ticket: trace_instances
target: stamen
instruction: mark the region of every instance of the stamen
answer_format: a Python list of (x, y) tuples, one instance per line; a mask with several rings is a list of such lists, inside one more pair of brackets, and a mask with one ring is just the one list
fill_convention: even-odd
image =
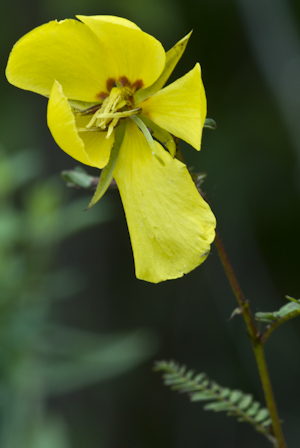
[(79, 115), (91, 115), (95, 113), (101, 106), (101, 104), (99, 104), (83, 110), (75, 110), (75, 113)]
[[(94, 132), (97, 131), (107, 131), (106, 139), (108, 139), (117, 125), (120, 119), (137, 115), (141, 113), (142, 109), (138, 107), (133, 109), (133, 92), (129, 87), (123, 86), (117, 81), (111, 79), (110, 81), (118, 82), (116, 83), (121, 85), (117, 87), (112, 87), (109, 96), (105, 98), (100, 108), (100, 105), (96, 110), (92, 108), (84, 111), (84, 115), (92, 113), (95, 111), (91, 119), (86, 126), (86, 128), (78, 128), (79, 132), (90, 131)], [(125, 79), (120, 80), (125, 82)]]
[(106, 118), (104, 119), (119, 117), (117, 118), (127, 117), (141, 113), (142, 109), (139, 107), (131, 110), (121, 112), (107, 113), (100, 113), (97, 118)]
[(98, 127), (94, 127), (90, 128), (82, 127), (84, 128), (77, 128), (77, 131), (80, 132), (105, 132), (105, 129), (103, 130)]
[(109, 138), (117, 124), (118, 124), (119, 118), (114, 118), (108, 128), (107, 135), (106, 134), (106, 139), (110, 139)]

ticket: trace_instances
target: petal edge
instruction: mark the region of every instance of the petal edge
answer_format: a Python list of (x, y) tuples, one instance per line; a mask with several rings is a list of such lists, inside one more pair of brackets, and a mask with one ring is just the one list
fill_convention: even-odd
[(64, 94), (63, 89), (59, 82), (55, 80), (51, 92), (48, 104), (47, 115), (47, 120), (48, 126), (54, 139), (60, 148), (64, 150), (69, 155), (83, 164), (92, 165), (90, 160), (84, 149), (84, 145), (83, 142), (78, 135), (75, 123), (75, 119), (70, 106), (66, 97)]
[(198, 62), (193, 69), (185, 75), (139, 104), (143, 111), (143, 114), (148, 115), (151, 120), (167, 131), (192, 145), (195, 149), (200, 150), (202, 133), (204, 123), (206, 115), (206, 100), (205, 93), (201, 77), (201, 70)]

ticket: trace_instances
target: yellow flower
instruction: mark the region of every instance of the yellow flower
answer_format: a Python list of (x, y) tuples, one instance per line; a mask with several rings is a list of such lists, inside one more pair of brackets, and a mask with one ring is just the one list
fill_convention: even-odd
[(141, 30), (133, 23), (125, 19), (111, 16), (77, 16), (80, 21), (75, 20), (53, 21), (37, 28), (27, 34), (16, 43), (10, 55), (6, 71), (8, 81), (20, 88), (33, 91), (49, 98), (47, 118), (50, 130), (57, 144), (67, 153), (81, 163), (102, 169), (99, 184), (90, 206), (100, 199), (114, 177), (118, 186), (125, 212), (131, 239), (135, 262), (136, 276), (140, 279), (156, 283), (164, 280), (177, 278), (197, 267), (207, 258), (214, 237), (215, 219), (208, 205), (199, 194), (184, 164), (175, 158), (175, 145), (172, 135), (184, 140), (199, 151), (206, 112), (206, 99), (199, 64), (183, 77), (163, 88), (173, 70), (184, 51), (190, 35), (185, 37), (166, 53), (158, 40)]

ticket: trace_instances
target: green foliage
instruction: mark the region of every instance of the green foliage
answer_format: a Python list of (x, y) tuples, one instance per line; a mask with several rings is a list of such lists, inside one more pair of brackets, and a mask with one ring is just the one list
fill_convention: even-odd
[(106, 166), (102, 169), (98, 184), (95, 192), (87, 208), (91, 208), (105, 193), (110, 185), (113, 179), (113, 175), (117, 160), (120, 149), (124, 138), (126, 126), (125, 128), (125, 122), (121, 122), (119, 126), (116, 129), (114, 142), (111, 151), (110, 157), (108, 162)]
[(291, 301), (279, 309), (279, 311), (271, 312), (259, 312), (255, 314), (255, 318), (259, 321), (269, 323), (284, 322), (296, 316), (300, 315), (300, 301), (288, 296), (285, 297)]
[(72, 170), (66, 170), (61, 173), (61, 178), (67, 182), (67, 186), (72, 187), (79, 187), (87, 189), (91, 188), (95, 188), (95, 185), (99, 179), (89, 175), (88, 174), (85, 169), (81, 168), (83, 167), (77, 166), (79, 167), (76, 167)]
[(295, 317), (300, 316), (300, 300), (297, 300), (287, 295), (286, 298), (291, 301), (279, 309), (279, 311), (271, 312), (259, 312), (255, 314), (256, 321), (257, 320), (268, 324), (265, 329), (264, 334), (263, 332), (260, 339), (261, 343), (265, 343), (275, 329), (284, 323)]
[(216, 123), (213, 119), (209, 118), (206, 118), (204, 124), (204, 128), (209, 128), (207, 129), (215, 130), (217, 128), (217, 124)]
[(43, 326), (43, 339), (36, 341), (37, 353), (44, 357), (44, 362), (40, 369), (40, 373), (44, 380), (44, 386), (48, 393), (55, 394), (72, 391), (97, 382), (111, 379), (132, 369), (155, 353), (157, 344), (155, 336), (151, 331), (142, 330), (117, 334), (100, 335), (52, 324)]
[(56, 324), (51, 309), (53, 302), (71, 297), (83, 291), (86, 283), (84, 274), (71, 266), (58, 269), (54, 268), (59, 246), (66, 238), (89, 227), (109, 220), (115, 215), (112, 206), (105, 197), (100, 205), (87, 213), (83, 211), (88, 202), (87, 197), (65, 201), (68, 193), (60, 179), (42, 176), (42, 168), (37, 151), (31, 150), (8, 154), (0, 146), (0, 364), (0, 448), (69, 448), (67, 431), (60, 416), (51, 416), (44, 405), (50, 395), (63, 393), (116, 376), (128, 371), (153, 354), (156, 348), (156, 341), (150, 332), (139, 330), (130, 333), (101, 335)]
[(233, 390), (222, 387), (208, 377), (205, 373), (195, 374), (193, 370), (187, 370), (185, 366), (181, 366), (172, 361), (160, 361), (155, 363), (155, 370), (163, 372), (164, 384), (171, 387), (171, 389), (183, 393), (188, 393), (192, 402), (201, 401), (211, 401), (204, 406), (204, 410), (211, 410), (216, 412), (223, 411), (227, 412), (227, 416), (233, 416), (237, 418), (239, 422), (245, 422), (249, 423), (259, 432), (266, 436), (270, 441), (274, 442), (269, 412), (266, 408), (262, 408), (259, 402), (253, 400), (252, 395), (246, 394), (239, 390)]

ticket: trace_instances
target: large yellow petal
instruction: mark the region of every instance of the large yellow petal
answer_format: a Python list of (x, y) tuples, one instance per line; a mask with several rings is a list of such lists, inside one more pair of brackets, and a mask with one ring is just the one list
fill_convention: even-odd
[(144, 136), (133, 123), (128, 122), (125, 136), (118, 159), (114, 175), (119, 188), (128, 224), (134, 255), (136, 274), (137, 278), (156, 283), (166, 280), (180, 277), (194, 269), (206, 259), (210, 249), (210, 245), (214, 238), (215, 218), (208, 205), (199, 194), (184, 164), (175, 159), (156, 142), (156, 151), (164, 162), (164, 166), (153, 156)]
[(128, 21), (123, 22), (117, 17), (113, 22), (104, 17), (103, 21), (100, 16), (92, 17), (79, 15), (78, 18), (92, 29), (101, 41), (108, 54), (111, 54), (117, 62), (117, 66), (115, 71), (110, 72), (110, 77), (117, 80), (121, 77), (126, 77), (132, 83), (142, 79), (143, 84), (138, 87), (146, 87), (152, 84), (159, 76), (164, 69), (166, 56), (161, 43), (152, 36), (140, 30), (128, 25)]
[[(75, 159), (84, 164), (97, 167), (102, 168), (107, 164), (114, 138), (112, 135), (109, 139), (105, 138), (106, 133), (102, 132), (82, 132), (78, 133), (74, 115), (61, 86), (56, 80), (51, 91), (49, 100), (47, 117), (48, 125), (53, 137), (58, 145), (68, 154)], [(81, 126), (84, 123), (80, 122)]]
[(139, 90), (135, 93), (134, 98), (135, 102), (138, 103), (153, 95), (161, 89), (165, 84), (169, 78), (178, 62), (183, 54), (192, 32), (191, 32), (183, 38), (172, 47), (166, 54), (166, 61), (165, 66), (163, 71), (157, 80), (150, 86), (144, 89)]
[(148, 115), (151, 120), (167, 131), (191, 144), (195, 149), (200, 150), (202, 131), (206, 115), (206, 98), (201, 76), (200, 65), (197, 63), (193, 69), (185, 75), (168, 86), (164, 88), (138, 105), (143, 109), (143, 114)]
[(13, 48), (9, 58), (6, 73), (8, 81), (14, 85), (26, 90), (30, 90), (49, 97), (55, 79), (62, 85), (65, 95), (70, 99), (92, 102), (97, 100), (97, 95), (106, 90), (106, 82), (117, 65), (113, 57), (108, 54), (97, 37), (88, 26), (76, 20), (65, 20), (61, 22), (53, 21), (34, 29), (19, 40)]
[[(120, 25), (126, 26), (130, 28), (133, 28), (139, 30), (141, 29), (135, 24), (127, 19), (115, 16), (103, 15), (98, 15), (96, 16), (89, 16), (89, 18), (90, 18), (101, 24), (103, 22), (108, 22)], [(82, 16), (76, 16), (79, 18)]]

